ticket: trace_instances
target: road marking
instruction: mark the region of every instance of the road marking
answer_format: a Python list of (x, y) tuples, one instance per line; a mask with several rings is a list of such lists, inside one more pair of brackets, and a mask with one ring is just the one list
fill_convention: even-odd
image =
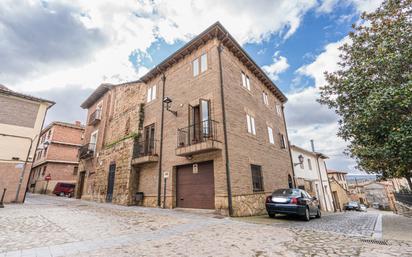
[(374, 228), (374, 231), (372, 235), (372, 238), (379, 239), (383, 238), (382, 237), (382, 214), (379, 214), (376, 221)]

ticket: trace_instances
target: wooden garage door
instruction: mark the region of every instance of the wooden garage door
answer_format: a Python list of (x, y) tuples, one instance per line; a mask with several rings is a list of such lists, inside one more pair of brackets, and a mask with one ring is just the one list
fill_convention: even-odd
[(214, 199), (214, 181), (213, 162), (206, 162), (202, 163), (198, 163), (198, 172), (193, 174), (193, 165), (181, 166), (177, 168), (177, 174), (176, 178), (177, 186), (177, 207), (186, 208), (213, 209), (215, 208)]

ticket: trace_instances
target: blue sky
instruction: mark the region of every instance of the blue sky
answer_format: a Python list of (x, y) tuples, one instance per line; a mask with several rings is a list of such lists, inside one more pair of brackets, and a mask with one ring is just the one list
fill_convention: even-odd
[(0, 83), (12, 89), (53, 100), (57, 103), (49, 112), (46, 123), (56, 120), (71, 122), (78, 120), (85, 121), (85, 111), (78, 106), (100, 83), (118, 83), (136, 80), (214, 22), (220, 21), (287, 96), (289, 100), (285, 107), (289, 136), (292, 143), (309, 149), (309, 140), (314, 138), (317, 150), (331, 157), (327, 164), (332, 168), (355, 172), (355, 161), (341, 154), (347, 144), (336, 136), (338, 117), (330, 110), (316, 102), (320, 87), (325, 83), (323, 72), (338, 69), (339, 53), (338, 48), (344, 43), (350, 43), (347, 37), (353, 23), (358, 22), (362, 11), (370, 12), (378, 7), (382, 0), (304, 0), (300, 1), (280, 0), (177, 0), (173, 1), (159, 0), (126, 0), (122, 1), (100, 0), (58, 0), (54, 1), (42, 0), (2, 0), (0, 7)]

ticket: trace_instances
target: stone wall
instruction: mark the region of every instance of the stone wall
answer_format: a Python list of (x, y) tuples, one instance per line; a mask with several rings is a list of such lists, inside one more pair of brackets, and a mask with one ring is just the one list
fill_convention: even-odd
[(395, 212), (400, 215), (402, 215), (406, 217), (412, 218), (412, 206), (408, 205), (398, 201), (395, 201), (395, 206), (396, 210)]

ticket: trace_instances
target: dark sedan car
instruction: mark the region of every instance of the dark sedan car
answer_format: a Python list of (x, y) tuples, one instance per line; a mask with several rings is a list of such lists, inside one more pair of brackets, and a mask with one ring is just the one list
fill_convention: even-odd
[(266, 209), (270, 217), (274, 218), (278, 214), (289, 214), (301, 216), (304, 220), (309, 221), (311, 216), (315, 216), (317, 218), (321, 218), (321, 212), (318, 201), (315, 197), (311, 197), (306, 191), (299, 189), (278, 189), (266, 198)]
[(361, 209), (360, 204), (358, 202), (352, 201), (348, 203), (349, 204), (344, 205), (344, 210), (347, 211), (352, 211), (352, 210), (356, 211), (360, 211)]

